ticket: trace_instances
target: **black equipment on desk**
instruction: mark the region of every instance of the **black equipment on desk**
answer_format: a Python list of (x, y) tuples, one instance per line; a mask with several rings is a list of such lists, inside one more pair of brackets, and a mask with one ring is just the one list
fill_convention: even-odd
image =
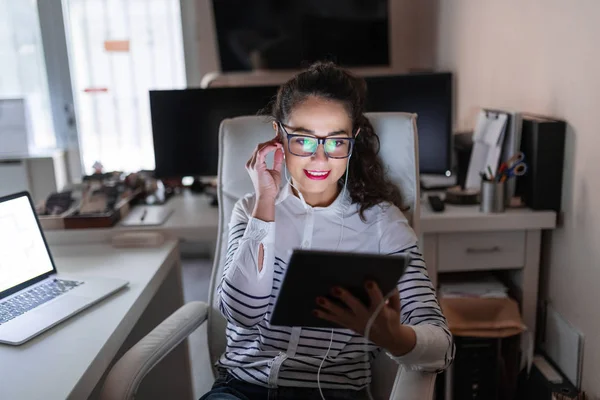
[(217, 176), (218, 158), (218, 137), (219, 127), (223, 119), (246, 115), (254, 115), (268, 104), (277, 91), (277, 86), (218, 88), (150, 91), (150, 101), (155, 160), (155, 177), (160, 178), (178, 178), (186, 176)]
[(428, 201), (430, 206), (434, 212), (443, 212), (445, 209), (445, 205), (440, 196), (434, 195), (428, 195)]
[[(278, 86), (254, 86), (199, 89), (169, 90), (150, 91), (151, 116), (157, 178), (180, 178), (186, 176), (216, 176), (218, 163), (218, 134), (221, 121), (226, 118), (256, 114), (265, 107), (277, 92)], [(420, 73), (406, 75), (371, 77), (365, 78), (367, 85), (367, 97), (366, 111), (371, 112), (409, 112), (417, 114), (417, 130), (419, 138), (419, 166), (422, 173), (446, 175), (451, 168), (452, 114), (452, 73)]]
[(553, 210), (560, 213), (561, 207), (566, 123), (562, 121), (523, 113), (522, 118), (521, 150), (524, 154), (528, 167), (527, 173), (517, 180), (516, 195), (521, 197), (526, 205), (535, 210)]
[(450, 175), (452, 167), (452, 121), (453, 77), (452, 73), (440, 73), (420, 73), (390, 76), (369, 77), (365, 78), (367, 85), (367, 98), (366, 111), (371, 112), (405, 112), (417, 114), (417, 128), (419, 148), (419, 170), (421, 174)]

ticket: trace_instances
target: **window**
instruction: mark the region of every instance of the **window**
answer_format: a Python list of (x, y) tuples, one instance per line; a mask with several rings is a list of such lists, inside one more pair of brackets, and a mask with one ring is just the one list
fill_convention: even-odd
[(48, 83), (39, 23), (37, 4), (35, 0), (0, 0), (0, 98), (10, 99), (19, 98), (26, 99), (32, 130), (30, 144), (30, 150), (37, 150), (56, 147), (56, 143), (51, 116), (50, 102), (48, 90)]
[(66, 0), (66, 11), (65, 18), (78, 128), (84, 172), (89, 173), (97, 160), (102, 164), (106, 171), (116, 170), (135, 171), (142, 169), (154, 169), (154, 156), (148, 90), (185, 88), (186, 84), (179, 0)]

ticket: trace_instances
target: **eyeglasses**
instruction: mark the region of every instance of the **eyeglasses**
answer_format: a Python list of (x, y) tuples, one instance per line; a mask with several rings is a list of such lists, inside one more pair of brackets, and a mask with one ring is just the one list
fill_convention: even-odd
[(347, 137), (319, 138), (311, 136), (296, 134), (290, 134), (282, 123), (279, 121), (279, 125), (285, 133), (288, 140), (288, 149), (291, 154), (301, 157), (309, 157), (314, 155), (317, 151), (319, 145), (322, 144), (327, 158), (342, 159), (347, 158), (351, 155), (355, 139)]

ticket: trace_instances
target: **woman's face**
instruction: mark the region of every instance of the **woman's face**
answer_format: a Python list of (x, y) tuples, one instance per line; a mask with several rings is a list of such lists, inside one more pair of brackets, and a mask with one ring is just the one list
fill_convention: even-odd
[[(276, 127), (284, 145), (286, 165), (296, 187), (306, 196), (333, 195), (337, 194), (337, 182), (345, 174), (348, 158), (327, 158), (323, 144), (319, 144), (316, 152), (313, 156), (301, 157), (290, 153), (290, 144), (286, 133), (310, 136), (320, 138), (347, 138), (352, 137), (352, 121), (342, 103), (311, 96), (294, 108), (287, 122), (283, 121), (285, 125), (285, 132), (280, 127)], [(292, 146), (298, 146), (298, 137), (292, 140)], [(333, 148), (334, 142), (332, 140), (329, 147), (330, 152)], [(338, 146), (348, 142), (338, 141)]]

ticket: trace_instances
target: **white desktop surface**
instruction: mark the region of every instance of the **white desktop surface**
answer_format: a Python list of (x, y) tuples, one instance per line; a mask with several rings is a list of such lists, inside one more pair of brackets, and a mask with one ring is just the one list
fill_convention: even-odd
[[(182, 240), (192, 242), (216, 242), (218, 227), (218, 208), (210, 205), (211, 200), (208, 196), (195, 194), (186, 191), (180, 195), (173, 196), (165, 205), (152, 207), (161, 207), (175, 210), (165, 223), (159, 226), (123, 226), (119, 224), (111, 229), (99, 229), (46, 231), (46, 235), (49, 242), (54, 244), (73, 243), (88, 243), (92, 241), (105, 241), (113, 234), (125, 230), (150, 230), (164, 232)], [(445, 211), (440, 213), (433, 212), (426, 201), (422, 201), (420, 209), (420, 218), (419, 227), (420, 233), (469, 232), (497, 230), (544, 229), (553, 229), (556, 225), (556, 213), (552, 211), (535, 211), (527, 208), (507, 209), (505, 213), (491, 214), (485, 214), (479, 211), (478, 206), (458, 206), (446, 204)]]
[(526, 208), (519, 208), (507, 209), (502, 213), (480, 213), (478, 205), (461, 206), (446, 204), (443, 212), (434, 212), (426, 202), (422, 202), (420, 216), (420, 233), (476, 232), (481, 231), (517, 230), (538, 229), (553, 229), (556, 225), (556, 213), (552, 211), (537, 211)]
[(218, 207), (210, 205), (212, 199), (208, 196), (204, 195), (194, 194), (186, 190), (181, 195), (177, 195), (171, 198), (163, 207), (171, 208), (175, 211), (164, 224), (163, 229), (172, 232), (175, 236), (192, 241), (202, 238), (205, 240), (216, 240), (216, 235), (218, 224)]
[(218, 225), (218, 208), (210, 205), (211, 198), (202, 194), (194, 194), (186, 190), (182, 194), (174, 196), (163, 205), (141, 206), (135, 207), (153, 207), (174, 210), (163, 225), (153, 226), (124, 226), (119, 223), (112, 228), (92, 229), (46, 230), (45, 234), (49, 243), (58, 245), (67, 244), (103, 242), (109, 242), (112, 236), (121, 232), (138, 231), (158, 231), (183, 241), (211, 243), (213, 247), (217, 237)]
[(46, 332), (21, 346), (0, 345), (0, 399), (84, 399), (89, 396), (127, 336), (175, 263), (178, 256), (176, 240), (169, 240), (159, 247), (147, 249), (115, 249), (107, 244), (90, 244), (74, 246), (52, 246), (52, 251), (58, 271), (71, 274), (120, 278), (130, 281), (128, 287)]
[[(492, 230), (547, 229), (553, 229), (556, 225), (556, 213), (552, 211), (536, 211), (526, 208), (507, 209), (504, 213), (488, 214), (479, 211), (479, 206), (459, 206), (446, 204), (444, 212), (438, 213), (432, 211), (427, 202), (422, 201), (420, 211), (420, 233), (465, 232)], [(180, 238), (197, 238), (216, 239), (218, 224), (218, 208), (210, 205), (210, 200), (207, 196), (194, 194), (186, 191), (182, 194), (172, 197), (163, 207), (175, 209), (173, 213), (163, 226), (152, 228), (170, 232)]]

